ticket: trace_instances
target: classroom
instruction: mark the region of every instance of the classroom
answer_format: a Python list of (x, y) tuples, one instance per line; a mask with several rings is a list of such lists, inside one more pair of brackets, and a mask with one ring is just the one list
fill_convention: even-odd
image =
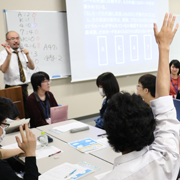
[[(96, 79), (73, 82), (71, 82), (71, 77), (64, 78), (59, 78), (51, 80), (51, 87), (50, 91), (52, 92), (58, 103), (69, 106), (68, 113), (68, 119), (73, 119), (79, 118), (81, 119), (86, 118), (90, 116), (97, 116), (100, 108), (102, 104), (102, 98), (99, 94), (97, 85), (96, 84)], [(71, 134), (66, 133), (59, 136), (58, 129), (54, 130), (54, 128), (57, 126), (53, 124), (50, 129), (47, 127), (34, 129), (33, 132), (36, 136), (40, 135), (40, 131), (48, 132), (49, 135), (53, 137), (53, 143), (58, 149), (50, 149), (52, 151), (51, 155), (54, 155), (54, 151), (60, 153), (58, 152), (63, 152), (65, 156), (60, 160), (65, 162), (69, 157), (68, 151), (72, 153), (74, 157), (71, 161), (71, 163), (75, 163), (82, 158), (87, 161), (92, 165), (97, 167), (90, 167), (95, 169), (95, 175), (104, 173), (113, 168), (114, 159), (118, 154), (112, 151), (112, 150), (109, 146), (106, 151), (101, 151), (93, 152), (87, 155), (79, 155), (79, 151), (78, 154), (75, 149), (71, 150), (69, 146), (67, 147), (64, 143), (70, 143), (78, 140), (84, 138), (75, 133), (73, 139)], [(66, 12), (66, 0), (40, 0), (36, 1), (34, 0), (28, 1), (20, 0), (16, 1), (6, 0), (7, 1), (1, 0), (1, 12), (5, 9), (6, 10), (22, 10), (29, 11), (27, 10), (40, 11), (62, 11)], [(144, 74), (129, 74), (121, 76), (116, 77), (121, 91), (126, 91), (130, 93), (136, 93), (138, 80), (138, 78)], [(180, 15), (180, 0), (169, 0), (169, 12), (176, 15)], [(0, 22), (1, 26), (0, 31), (0, 42), (5, 43), (6, 25), (4, 14), (5, 13), (1, 13), (0, 16)], [(88, 134), (91, 138), (97, 138), (97, 136), (105, 133), (105, 131), (94, 127), (90, 127), (90, 131), (84, 133), (85, 138)], [(37, 167), (39, 164), (39, 172), (43, 173), (49, 170), (48, 166), (41, 167), (43, 166), (41, 165), (47, 163), (48, 159), (46, 158), (37, 161)], [(14, 135), (8, 137), (9, 141), (8, 143), (3, 142), (3, 146), (9, 145), (9, 143), (15, 143), (15, 139), (12, 141)], [(3, 75), (0, 71), (0, 89), (4, 89)], [(29, 96), (33, 92), (33, 88), (29, 82), (28, 91)], [(91, 175), (83, 178), (88, 180), (95, 179), (94, 175)], [(156, 76), (158, 71), (152, 71), (148, 72)], [(98, 170), (101, 163), (104, 169)], [(55, 164), (51, 168), (59, 165), (57, 160)], [(69, 123), (77, 123), (76, 121), (72, 120)], [(2, 51), (4, 47), (0, 46), (0, 51)], [(55, 169), (53, 173), (57, 172), (59, 171)], [(83, 163), (83, 167), (87, 167), (87, 163), (85, 166)], [(71, 173), (64, 178), (66, 179)], [(66, 164), (66, 168), (70, 165)], [(73, 173), (77, 170), (75, 169), (72, 173)], [(96, 179), (100, 178), (102, 177), (96, 177)], [(67, 125), (64, 122), (63, 125)], [(40, 152), (38, 155), (40, 156)], [(53, 162), (51, 158), (51, 162)], [(111, 154), (108, 156), (106, 155)]]
[[(98, 89), (94, 80), (71, 83), (70, 77), (65, 79), (56, 79), (51, 82), (51, 90), (59, 103), (64, 105), (69, 104), (69, 115), (68, 113), (69, 118), (75, 118), (99, 113), (99, 107), (101, 107), (102, 102), (102, 98), (99, 96)], [(40, 1), (27, 1), (19, 0), (18, 3), (8, 0), (5, 1), (1, 0), (1, 12), (3, 12), (3, 9), (10, 10), (25, 10), (48, 11), (66, 11), (65, 0), (52, 0), (51, 3), (48, 1), (38, 0)], [(117, 77), (118, 82), (120, 86), (120, 90), (124, 90), (130, 92), (136, 92), (136, 87), (137, 81), (141, 74), (137, 74), (135, 75), (131, 75), (127, 76)], [(179, 6), (180, 2), (177, 0), (169, 0), (169, 12), (172, 12), (174, 14), (180, 14)], [(4, 43), (6, 30), (4, 24), (5, 24), (4, 20), (3, 13), (1, 13), (0, 18), (0, 22), (2, 25), (0, 29), (0, 39), (1, 43)], [(3, 77), (3, 73), (0, 73), (0, 89), (4, 88)], [(29, 84), (28, 91), (30, 95), (33, 91), (31, 85)], [(0, 50), (3, 50), (3, 47), (0, 47)], [(153, 74), (157, 74), (154, 71)], [(78, 107), (77, 105), (78, 102)]]

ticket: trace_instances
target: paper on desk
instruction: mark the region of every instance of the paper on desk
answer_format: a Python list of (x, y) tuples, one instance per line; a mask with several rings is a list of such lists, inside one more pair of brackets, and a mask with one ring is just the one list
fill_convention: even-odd
[[(54, 146), (46, 146), (48, 147), (41, 148), (36, 150), (36, 159), (40, 159), (46, 157), (47, 157), (52, 154), (53, 154), (59, 151), (64, 152), (58, 148), (57, 148)], [(11, 144), (6, 146), (1, 147), (4, 149), (12, 149), (19, 148), (17, 143), (13, 143), (15, 144)], [(40, 144), (37, 140), (37, 145), (41, 145)]]
[(52, 154), (57, 153), (55, 152), (61, 151), (62, 154), (63, 151), (58, 148), (57, 148), (54, 146), (46, 146), (48, 147), (41, 148), (37, 150), (36, 151), (36, 159), (40, 159), (46, 157), (47, 157)]
[(106, 146), (110, 146), (108, 142), (108, 140), (105, 136), (104, 138), (98, 139), (96, 141)]
[(86, 153), (90, 153), (97, 150), (104, 148), (106, 148), (106, 146), (100, 143), (95, 140), (94, 140), (91, 138), (86, 138), (84, 139), (83, 139), (76, 141), (68, 143), (68, 144), (72, 146), (81, 152)]
[[(14, 143), (9, 145), (3, 146), (1, 147), (4, 149), (14, 149), (19, 148), (17, 143)], [(40, 144), (37, 140), (37, 146), (40, 145)]]
[[(39, 180), (72, 180), (70, 179), (75, 180), (90, 173), (91, 172), (95, 171), (94, 170), (84, 167), (81, 166), (77, 164), (64, 163), (60, 165), (55, 167), (56, 168), (53, 168), (43, 174), (39, 176)], [(75, 169), (76, 171), (74, 173), (66, 178), (65, 177), (70, 174), (70, 173), (74, 171)]]
[(88, 126), (89, 125), (79, 122), (73, 122), (65, 125), (59, 126), (52, 128), (58, 130), (62, 132), (66, 132), (70, 130), (75, 128), (79, 128)]
[(104, 177), (106, 177), (104, 176), (112, 171), (113, 170), (109, 171), (108, 171), (104, 173), (94, 176), (95, 178), (99, 180)]

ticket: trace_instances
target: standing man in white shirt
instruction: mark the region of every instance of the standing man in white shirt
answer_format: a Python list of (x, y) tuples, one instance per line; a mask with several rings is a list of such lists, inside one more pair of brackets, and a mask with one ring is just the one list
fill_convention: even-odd
[[(114, 95), (109, 102), (107, 110), (104, 119), (104, 128), (106, 131), (108, 140), (110, 144), (116, 152), (122, 152), (122, 155), (116, 158), (114, 162), (114, 169), (102, 179), (105, 180), (169, 180), (176, 180), (178, 174), (180, 162), (179, 151), (179, 134), (180, 124), (176, 117), (176, 111), (174, 107), (173, 100), (169, 93), (170, 86), (169, 77), (169, 53), (170, 45), (178, 28), (177, 24), (173, 31), (175, 17), (166, 13), (161, 30), (158, 32), (156, 23), (154, 26), (155, 37), (159, 48), (159, 63), (156, 81), (156, 99), (151, 102), (152, 111), (148, 104), (143, 101), (141, 97), (135, 94), (130, 95), (129, 93), (119, 93)], [(154, 117), (152, 114), (153, 110)]]
[(28, 87), (27, 78), (27, 68), (31, 69), (32, 71), (35, 67), (34, 64), (29, 55), (29, 51), (25, 49), (20, 49), (20, 38), (18, 33), (14, 31), (8, 31), (6, 35), (6, 43), (4, 44), (3, 45), (5, 49), (4, 50), (0, 52), (0, 68), (1, 70), (4, 74), (4, 78), (5, 88), (11, 87), (13, 86), (17, 86), (17, 85), (22, 87), (22, 91), (25, 109), (26, 117), (27, 115), (26, 100), (28, 96), (27, 85)]

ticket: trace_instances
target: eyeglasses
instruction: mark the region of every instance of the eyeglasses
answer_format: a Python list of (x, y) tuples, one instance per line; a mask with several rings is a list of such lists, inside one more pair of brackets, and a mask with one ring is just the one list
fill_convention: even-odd
[(9, 39), (6, 40), (15, 41), (15, 40), (19, 41), (21, 39), (18, 37)]
[(7, 129), (10, 125), (11, 124), (5, 123), (0, 123), (4, 125), (5, 129)]
[(143, 87), (138, 84), (136, 85), (137, 89), (139, 87)]

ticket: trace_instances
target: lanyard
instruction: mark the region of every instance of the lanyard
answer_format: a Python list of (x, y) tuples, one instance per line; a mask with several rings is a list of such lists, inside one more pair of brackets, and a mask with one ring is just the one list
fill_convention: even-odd
[(40, 101), (41, 105), (43, 108), (48, 118), (50, 118), (48, 108), (49, 110), (48, 101), (46, 101), (46, 110), (42, 102), (41, 103), (41, 99)]
[(177, 94), (178, 90), (178, 87), (179, 77), (178, 75), (177, 82), (177, 89), (173, 83), (172, 78), (170, 76), (171, 82), (171, 83), (173, 86)]

